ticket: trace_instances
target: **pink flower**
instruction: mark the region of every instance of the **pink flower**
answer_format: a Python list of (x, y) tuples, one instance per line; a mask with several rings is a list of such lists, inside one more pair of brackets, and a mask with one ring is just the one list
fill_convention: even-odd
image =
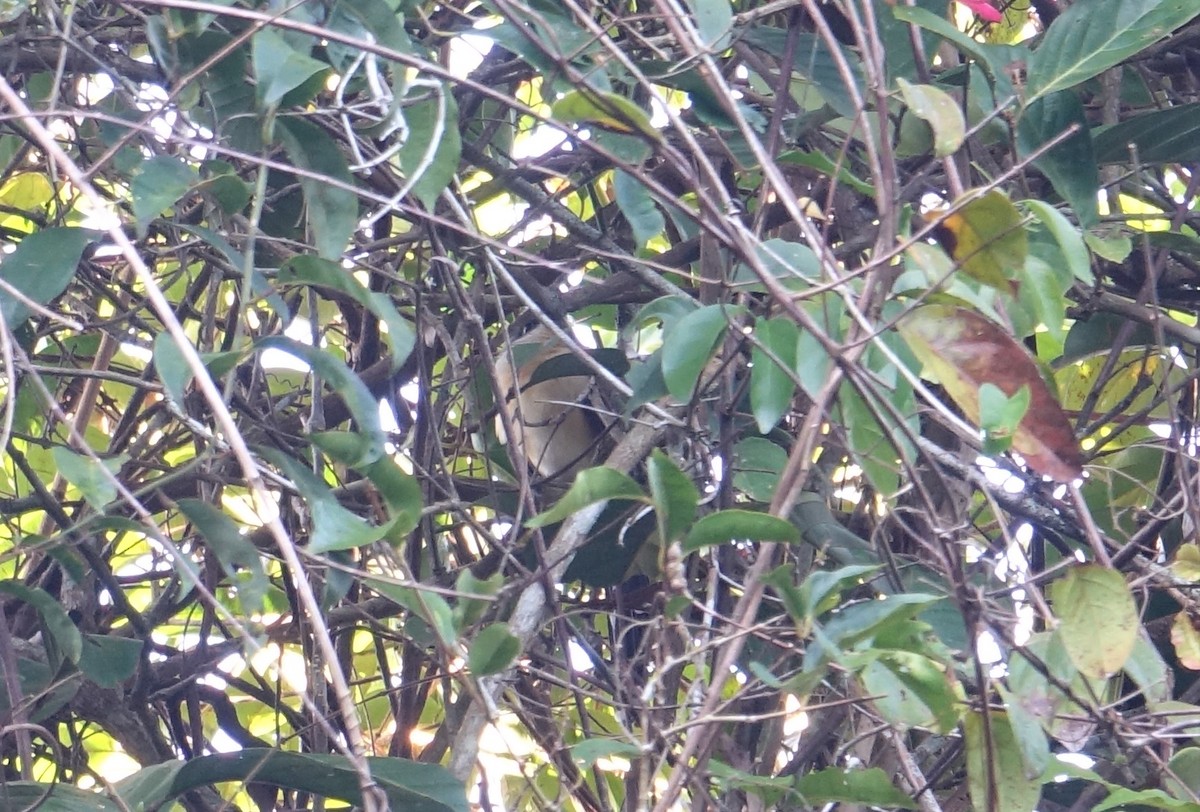
[(996, 9), (985, 0), (957, 0), (957, 2), (966, 7), (986, 22), (995, 23), (1000, 22), (1003, 18), (1001, 12)]

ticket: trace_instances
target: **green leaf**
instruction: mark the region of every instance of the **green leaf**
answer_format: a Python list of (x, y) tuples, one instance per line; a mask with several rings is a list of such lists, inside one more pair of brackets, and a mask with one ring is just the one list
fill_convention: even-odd
[(965, 140), (966, 124), (959, 104), (946, 92), (934, 86), (925, 84), (912, 84), (902, 78), (898, 78), (897, 82), (905, 101), (912, 113), (929, 124), (934, 134), (934, 154), (938, 157), (945, 157), (956, 152)]
[(752, 350), (752, 366), (750, 384), (751, 409), (760, 432), (765, 435), (772, 430), (790, 407), (796, 388), (791, 372), (797, 365), (797, 353), (801, 331), (790, 318), (778, 317), (761, 321), (755, 326), (754, 336), (756, 343)]
[(633, 101), (617, 94), (589, 88), (581, 88), (570, 91), (552, 105), (551, 115), (554, 120), (569, 124), (592, 124), (622, 133), (643, 135), (660, 142), (663, 137), (651, 123), (647, 114)]
[(328, 352), (284, 336), (269, 336), (255, 341), (256, 350), (276, 349), (287, 353), (307, 363), (324, 382), (343, 396), (359, 431), (370, 441), (365, 447), (361, 459), (346, 463), (357, 467), (370, 464), (383, 454), (386, 438), (380, 421), (378, 400), (373, 396), (363, 381), (348, 368), (346, 364)]
[(1139, 632), (1132, 651), (1124, 666), (1125, 673), (1131, 678), (1141, 691), (1149, 707), (1161, 711), (1161, 705), (1172, 698), (1172, 678), (1171, 673), (1161, 654), (1150, 640), (1147, 633), (1143, 627)]
[(709, 305), (689, 313), (665, 331), (662, 353), (662, 373), (669, 392), (676, 401), (686, 403), (691, 399), (701, 374), (711, 358), (729, 323), (740, 314), (742, 308), (723, 305)]
[(441, 595), (427, 590), (406, 586), (378, 577), (366, 574), (365, 579), (373, 590), (408, 610), (429, 625), (436, 636), (438, 642), (448, 651), (456, 651), (458, 646), (458, 635), (455, 623), (455, 612)]
[(310, 78), (321, 72), (330, 70), (330, 66), (295, 48), (277, 28), (268, 27), (260, 30), (252, 38), (252, 63), (257, 82), (256, 87), (260, 110), (270, 110), (276, 107), (288, 92), (302, 85)]
[(773, 499), (781, 474), (787, 462), (787, 451), (764, 437), (749, 436), (735, 446), (733, 462), (733, 486), (753, 500), (766, 504)]
[(90, 505), (100, 512), (117, 497), (117, 488), (111, 477), (120, 469), (127, 455), (100, 460), (77, 453), (63, 446), (55, 446), (51, 450), (55, 463), (63, 477), (78, 488)]
[(795, 782), (794, 789), (809, 808), (837, 802), (851, 804), (860, 804), (888, 808), (916, 809), (917, 805), (910, 797), (896, 788), (887, 773), (881, 769), (847, 770), (835, 767), (805, 774)]
[[(791, 62), (794, 75), (799, 78), (802, 92), (810, 92), (805, 85), (814, 86), (820, 97), (838, 114), (852, 120), (858, 113), (853, 95), (847, 85), (834, 53), (823, 39), (814, 33), (789, 31), (784, 28), (765, 25), (749, 25), (738, 29), (739, 39), (780, 59), (787, 52), (789, 40), (793, 42), (794, 51)], [(866, 95), (865, 86), (859, 64), (848, 49), (838, 44), (840, 55), (850, 67), (853, 81), (860, 99)]]
[(1095, 281), (1092, 273), (1088, 249), (1082, 233), (1057, 209), (1043, 200), (1023, 200), (1022, 205), (1032, 213), (1046, 228), (1055, 239), (1073, 277), (1086, 285), (1091, 285)]
[(486, 627), (477, 635), (470, 648), (468, 655), (468, 667), (475, 676), (484, 676), (501, 673), (514, 662), (520, 651), (520, 643), (504, 623), (495, 623)]
[[(79, 228), (47, 228), (24, 237), (12, 253), (0, 255), (0, 277), (29, 300), (41, 305), (48, 305), (63, 291), (75, 275), (80, 259), (89, 240), (89, 232)], [(0, 311), (9, 330), (15, 329), (31, 315), (28, 307), (4, 289), (0, 289)]]
[(859, 674), (865, 692), (874, 698), (873, 702), (885, 719), (903, 729), (918, 727), (932, 727), (944, 733), (950, 733), (958, 723), (957, 698), (945, 668), (931, 659), (920, 654), (904, 651), (887, 651), (871, 659)]
[(228, 515), (209, 503), (195, 499), (181, 499), (177, 503), (180, 510), (196, 528), (216, 555), (223, 570), (236, 586), (244, 609), (249, 612), (260, 611), (270, 584), (263, 568), (259, 552)]
[(306, 218), (313, 243), (319, 256), (328, 259), (338, 259), (346, 249), (358, 222), (358, 199), (353, 191), (354, 181), (339, 147), (328, 134), (313, 124), (298, 118), (280, 118), (276, 126), (276, 132), (291, 161), (307, 173), (298, 177), (304, 194)]
[(1179, 104), (1165, 109), (1129, 116), (1117, 124), (1093, 130), (1093, 144), (1097, 162), (1102, 164), (1128, 163), (1132, 160), (1130, 146), (1135, 146), (1137, 162), (1144, 164), (1183, 163), (1200, 160), (1200, 103)]
[(665, 221), (645, 185), (624, 170), (616, 169), (613, 175), (613, 186), (617, 205), (628, 222), (633, 232), (634, 239), (638, 246), (642, 246), (662, 233), (665, 227)]
[(656, 448), (647, 462), (647, 480), (652, 504), (655, 508), (660, 538), (664, 545), (677, 541), (693, 520), (698, 504), (700, 495), (693, 481), (681, 471), (669, 457)]
[(1039, 782), (1026, 779), (1020, 750), (1006, 714), (993, 711), (989, 713), (986, 725), (981, 713), (969, 710), (963, 724), (970, 797), (976, 809), (987, 809), (993, 812), (1029, 812), (1037, 806), (1041, 793)]
[(287, 478), (291, 480), (308, 505), (312, 515), (312, 529), (307, 548), (310, 553), (314, 554), (358, 548), (378, 541), (390, 530), (390, 524), (373, 526), (341, 505), (326, 483), (314, 474), (310, 469), (291, 457), (274, 449), (261, 449), (260, 453), (278, 467)]
[[(196, 757), (173, 768), (174, 776), (168, 776), (157, 765), (147, 768), (161, 774), (151, 781), (139, 780), (140, 773), (118, 782), (116, 789), (128, 809), (156, 807), (192, 789), (224, 783), (256, 781), (362, 805), (358, 775), (347, 758), (339, 755), (298, 753), (262, 748), (247, 748), (236, 752)], [(414, 812), (469, 812), (464, 786), (443, 767), (396, 758), (367, 758), (372, 778), (385, 792), (391, 808)]]
[(167, 156), (155, 156), (142, 163), (130, 186), (133, 210), (139, 238), (145, 238), (150, 222), (174, 204), (199, 182), (199, 175), (195, 168), (178, 159)]
[(1131, 590), (1120, 572), (1097, 564), (1073, 566), (1065, 576), (1051, 585), (1048, 595), (1059, 623), (1058, 631), (1072, 661), (1083, 674), (1095, 678), (1110, 677), (1123, 668), (1135, 646), (1140, 626), (1138, 612)]
[[(16, 580), (0, 580), (0, 593), (6, 593), (31, 606), (38, 612), (46, 630), (53, 639), (59, 652), (70, 662), (78, 663), (82, 655), (82, 637), (77, 627), (71, 620), (62, 604), (43, 589), (26, 585)], [(52, 665), (57, 665), (51, 656)]]
[[(988, 436), (985, 445), (985, 453), (994, 454), (1006, 450), (1011, 444), (1011, 440), (1028, 409), (1030, 401), (1030, 391), (1028, 385), (1023, 385), (1010, 397), (993, 384), (984, 382), (979, 389), (980, 415), (980, 425)], [(995, 441), (1002, 441), (1002, 447), (995, 447)]]
[(721, 51), (728, 47), (734, 23), (731, 0), (687, 0), (696, 17), (696, 24), (701, 41), (706, 48), (713, 51)]
[(1065, 91), (1039, 98), (1027, 106), (1021, 115), (1017, 129), (1018, 155), (1024, 159), (1074, 126), (1078, 128), (1076, 132), (1034, 160), (1033, 165), (1048, 178), (1056, 190), (1072, 207), (1085, 227), (1093, 225), (1099, 220), (1097, 197), (1099, 189), (1099, 174), (1087, 118), (1078, 96), (1074, 92)]
[(454, 95), (443, 87), (432, 99), (413, 103), (403, 111), (409, 128), (408, 136), (396, 159), (408, 183), (413, 184), (410, 193), (431, 210), (436, 206), (436, 201), (453, 179), (459, 167), (462, 147), (458, 124), (458, 110)]
[(106, 635), (84, 634), (82, 638), (81, 656), (79, 662), (79, 669), (90, 681), (107, 688), (114, 688), (134, 675), (140, 662), (143, 644), (141, 640)]
[(684, 551), (691, 551), (734, 541), (767, 541), (794, 543), (800, 540), (799, 531), (788, 521), (765, 513), (736, 509), (728, 509), (707, 515), (695, 523), (683, 544)]
[(365, 307), (386, 326), (394, 368), (398, 368), (408, 357), (415, 345), (415, 331), (411, 324), (399, 314), (391, 297), (383, 293), (368, 289), (351, 271), (332, 261), (310, 255), (300, 255), (289, 260), (278, 270), (277, 281), (281, 284), (304, 284), (320, 286), (348, 296)]
[(1169, 32), (1200, 15), (1200, 7), (1190, 0), (1091, 0), (1090, 2), (1072, 4), (1049, 27), (1027, 64), (1027, 96), (1030, 101), (1073, 87), (1120, 63), (1161, 39)]
[(0, 797), (4, 802), (4, 808), (14, 810), (39, 810), (39, 812), (128, 812), (129, 807), (100, 794), (75, 787), (63, 782), (59, 782), (51, 784), (28, 781), (8, 781), (0, 792)]
[(999, 692), (1004, 701), (1014, 739), (1019, 749), (1027, 778), (1032, 780), (1043, 774), (1049, 764), (1051, 756), (1049, 742), (1045, 730), (1039, 717), (1027, 711), (1025, 705), (1001, 686)]
[(615, 499), (645, 501), (645, 495), (642, 489), (632, 478), (614, 469), (605, 467), (596, 467), (581, 471), (576, 477), (571, 487), (553, 508), (529, 519), (525, 525), (530, 528), (540, 528), (563, 520), (569, 516), (595, 503)]
[(631, 742), (599, 738), (590, 738), (573, 745), (570, 749), (573, 760), (580, 764), (585, 768), (589, 768), (602, 758), (618, 757), (632, 759), (639, 757), (642, 752), (639, 746)]
[(176, 404), (182, 407), (187, 386), (193, 376), (191, 369), (173, 337), (165, 331), (155, 337), (153, 344), (153, 353), (155, 368), (167, 394)]
[(423, 506), (423, 497), (420, 483), (417, 478), (401, 469), (392, 457), (385, 455), (361, 469), (379, 491), (388, 507), (390, 518), (389, 523), (389, 536), (394, 539), (402, 538), (415, 529), (419, 523)]

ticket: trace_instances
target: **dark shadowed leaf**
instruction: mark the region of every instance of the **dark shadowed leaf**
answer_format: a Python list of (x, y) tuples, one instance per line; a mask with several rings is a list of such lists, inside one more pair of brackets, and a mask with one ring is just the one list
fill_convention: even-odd
[(471, 644), (468, 656), (468, 665), (474, 675), (485, 676), (502, 672), (514, 661), (520, 650), (519, 641), (511, 633), (505, 623), (494, 623), (483, 629)]

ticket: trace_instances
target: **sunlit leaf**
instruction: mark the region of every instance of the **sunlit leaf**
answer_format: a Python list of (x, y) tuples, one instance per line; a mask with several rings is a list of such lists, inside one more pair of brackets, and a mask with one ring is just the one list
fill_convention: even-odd
[(772, 430), (786, 412), (795, 393), (796, 385), (790, 372), (797, 366), (797, 354), (800, 332), (794, 321), (785, 316), (761, 321), (755, 327), (754, 336), (756, 343), (752, 350), (752, 365), (750, 388), (751, 407), (760, 432), (766, 434)]
[(658, 518), (660, 539), (666, 544), (676, 541), (692, 523), (699, 502), (700, 494), (692, 480), (682, 472), (674, 462), (663, 452), (656, 450), (647, 462), (647, 479), (651, 500)]

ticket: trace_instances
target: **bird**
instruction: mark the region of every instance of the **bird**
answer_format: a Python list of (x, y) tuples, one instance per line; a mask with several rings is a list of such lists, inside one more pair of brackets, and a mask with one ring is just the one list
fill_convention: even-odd
[[(501, 348), (496, 360), (497, 384), (508, 421), (519, 435), (513, 445), (542, 478), (570, 477), (595, 461), (598, 442), (607, 430), (595, 409), (588, 402), (592, 387), (591, 376), (574, 374), (569, 361), (561, 365), (562, 374), (555, 376), (553, 368), (537, 373), (547, 362), (572, 355), (572, 351), (543, 323)], [(496, 419), (497, 435), (506, 443), (505, 422), (498, 414)]]

